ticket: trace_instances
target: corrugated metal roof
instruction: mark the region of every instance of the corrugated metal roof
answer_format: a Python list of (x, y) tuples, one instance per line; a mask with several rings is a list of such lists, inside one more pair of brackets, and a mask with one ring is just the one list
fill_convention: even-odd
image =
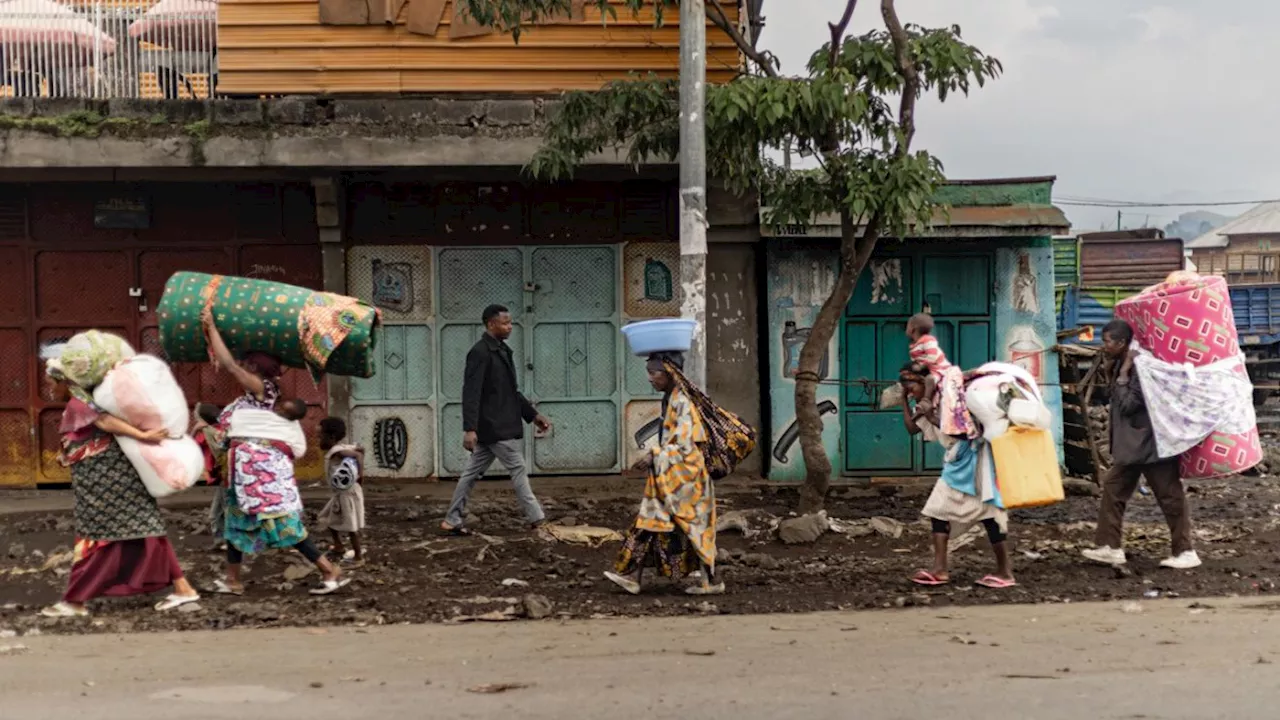
[(1280, 234), (1280, 202), (1272, 202), (1258, 205), (1235, 219), (1185, 244), (1188, 249), (1207, 249), (1228, 247), (1230, 235)]

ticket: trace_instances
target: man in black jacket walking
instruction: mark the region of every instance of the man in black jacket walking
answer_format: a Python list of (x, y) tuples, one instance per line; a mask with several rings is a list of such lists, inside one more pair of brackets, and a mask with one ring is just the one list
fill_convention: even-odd
[(489, 305), (481, 315), (486, 332), (467, 354), (462, 400), (464, 446), (471, 456), (454, 492), (452, 502), (442, 526), (446, 532), (462, 535), (469, 533), (464, 524), (467, 501), (476, 481), (486, 473), (495, 459), (499, 460), (511, 476), (521, 510), (532, 527), (544, 522), (544, 513), (531, 488), (523, 455), (524, 423), (532, 423), (543, 433), (551, 428), (550, 421), (538, 413), (531, 403), (519, 392), (511, 349), (505, 342), (512, 332), (512, 319), (508, 309), (500, 305)]
[(1137, 489), (1144, 476), (1165, 517), (1171, 533), (1172, 555), (1159, 563), (1164, 568), (1190, 570), (1202, 564), (1193, 546), (1192, 521), (1184, 487), (1180, 475), (1178, 458), (1160, 458), (1139, 377), (1133, 366), (1133, 357), (1129, 348), (1133, 338), (1132, 328), (1122, 320), (1114, 320), (1102, 330), (1103, 350), (1112, 363), (1120, 365), (1110, 387), (1110, 449), (1114, 465), (1101, 478), (1102, 492), (1095, 540), (1097, 547), (1084, 550), (1082, 556), (1094, 562), (1116, 566), (1126, 564), (1127, 558), (1123, 548), (1123, 520), (1128, 501)]

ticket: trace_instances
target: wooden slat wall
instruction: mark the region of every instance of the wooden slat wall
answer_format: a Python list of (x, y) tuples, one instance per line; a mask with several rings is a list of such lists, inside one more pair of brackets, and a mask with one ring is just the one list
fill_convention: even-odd
[[(675, 77), (679, 64), (677, 10), (668, 11), (664, 27), (654, 27), (652, 10), (635, 16), (619, 5), (616, 19), (604, 24), (599, 10), (587, 7), (585, 22), (566, 22), (526, 29), (517, 46), (508, 35), (498, 34), (450, 41), (449, 26), (453, 11), (451, 2), (434, 37), (409, 33), (403, 25), (404, 13), (396, 26), (321, 26), (318, 0), (222, 0), (219, 7), (218, 46), (218, 92), (228, 94), (412, 93), (433, 92), (547, 92), (598, 88), (604, 83), (636, 73)], [(740, 63), (738, 51), (729, 38), (708, 22), (708, 82), (725, 82), (733, 78)]]

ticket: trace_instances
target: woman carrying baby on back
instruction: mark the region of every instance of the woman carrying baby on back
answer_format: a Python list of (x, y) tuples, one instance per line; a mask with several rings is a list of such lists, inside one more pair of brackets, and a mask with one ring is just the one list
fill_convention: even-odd
[(302, 400), (281, 398), (278, 383), (283, 367), (278, 359), (264, 353), (250, 353), (238, 364), (210, 317), (205, 322), (211, 352), (217, 365), (230, 372), (246, 392), (224, 410), (219, 423), (225, 428), (228, 443), (225, 524), (224, 533), (227, 544), (226, 578), (215, 582), (214, 592), (239, 596), (245, 592), (240, 572), (244, 554), (258, 554), (268, 549), (294, 548), (321, 571), (321, 586), (310, 591), (315, 595), (327, 595), (348, 584), (340, 569), (323, 556), (309, 539), (302, 517), (303, 508), (294, 473), (294, 462), (306, 452), (305, 438), (299, 421), (305, 417), (307, 409)]

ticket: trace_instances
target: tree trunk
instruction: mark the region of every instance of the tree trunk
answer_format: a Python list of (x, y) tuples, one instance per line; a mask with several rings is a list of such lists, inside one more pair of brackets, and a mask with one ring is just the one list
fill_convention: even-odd
[(863, 270), (877, 242), (879, 217), (872, 217), (862, 238), (857, 237), (857, 224), (846, 210), (841, 215), (841, 255), (839, 271), (834, 287), (818, 313), (800, 355), (795, 383), (795, 405), (799, 437), (806, 474), (800, 497), (799, 514), (815, 513), (823, 509), (830, 484), (832, 466), (822, 441), (823, 423), (817, 407), (818, 372), (823, 355), (827, 350)]

